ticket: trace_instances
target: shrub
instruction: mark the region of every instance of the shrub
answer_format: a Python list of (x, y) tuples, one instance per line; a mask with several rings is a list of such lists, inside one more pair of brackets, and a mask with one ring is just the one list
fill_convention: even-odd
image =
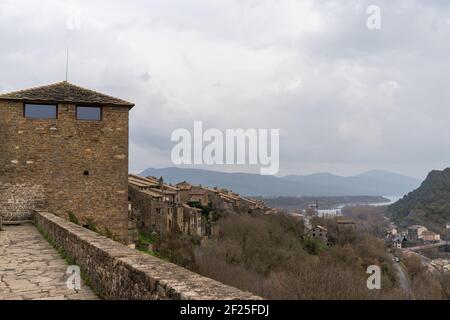
[(67, 212), (69, 220), (69, 221), (78, 225), (80, 225), (80, 223), (77, 217), (74, 213), (69, 211), (70, 212)]

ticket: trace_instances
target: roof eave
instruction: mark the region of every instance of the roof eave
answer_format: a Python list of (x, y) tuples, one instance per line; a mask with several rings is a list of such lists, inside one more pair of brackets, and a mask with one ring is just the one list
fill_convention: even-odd
[(54, 100), (44, 99), (26, 98), (4, 97), (0, 97), (0, 101), (7, 101), (35, 103), (50, 103), (48, 104), (55, 103), (78, 104), (94, 105), (99, 106), (105, 106), (126, 107), (130, 109), (130, 110), (136, 105), (132, 103), (109, 103), (91, 102), (87, 101), (65, 100)]

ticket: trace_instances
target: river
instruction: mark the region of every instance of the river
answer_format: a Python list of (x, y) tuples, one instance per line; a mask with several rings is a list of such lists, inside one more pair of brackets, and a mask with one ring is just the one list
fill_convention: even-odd
[(356, 203), (348, 203), (339, 205), (334, 208), (328, 209), (319, 209), (317, 214), (321, 217), (342, 216), (341, 211), (343, 207), (348, 206), (366, 205), (371, 206), (385, 206), (390, 205), (396, 202), (402, 198), (404, 196), (383, 196), (384, 198), (389, 199), (389, 202), (373, 203), (366, 204)]

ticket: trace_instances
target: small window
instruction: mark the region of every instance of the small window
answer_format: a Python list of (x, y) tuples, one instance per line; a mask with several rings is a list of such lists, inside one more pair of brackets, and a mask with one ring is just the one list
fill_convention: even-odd
[(24, 109), (24, 115), (26, 118), (37, 119), (56, 119), (57, 117), (57, 106), (55, 105), (37, 104), (25, 104)]
[(77, 106), (76, 109), (76, 119), (79, 120), (83, 120), (100, 121), (102, 117), (102, 108), (100, 107), (86, 106)]

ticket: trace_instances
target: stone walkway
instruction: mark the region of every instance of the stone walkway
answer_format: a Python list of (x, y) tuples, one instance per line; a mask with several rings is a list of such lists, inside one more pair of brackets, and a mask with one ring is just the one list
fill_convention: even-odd
[(0, 231), (0, 300), (85, 300), (98, 299), (89, 287), (82, 283), (81, 288), (78, 292), (68, 289), (66, 283), (67, 278), (66, 271), (68, 264), (59, 254), (42, 236), (33, 225), (12, 226), (3, 226), (4, 231)]

